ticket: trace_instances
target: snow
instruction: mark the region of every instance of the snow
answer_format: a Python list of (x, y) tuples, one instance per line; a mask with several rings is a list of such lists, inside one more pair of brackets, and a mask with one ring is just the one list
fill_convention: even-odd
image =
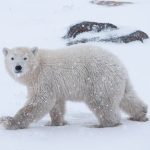
[[(4, 1), (0, 0), (0, 50), (4, 47), (25, 46), (33, 47), (36, 46), (46, 48), (58, 48), (65, 46), (66, 41), (60, 38), (66, 34), (68, 26), (81, 21), (86, 21), (109, 22), (114, 24), (122, 28), (121, 32), (139, 29), (150, 35), (150, 22), (148, 16), (150, 13), (150, 0), (131, 0), (134, 4), (115, 7), (107, 7), (94, 5), (89, 3), (88, 0), (56, 0), (52, 1), (46, 0), (6, 0)], [(150, 150), (150, 145), (149, 141), (150, 137), (150, 122), (141, 123), (127, 120), (127, 116), (123, 115), (122, 121), (122, 125), (114, 128), (90, 128), (89, 126), (98, 123), (95, 117), (83, 103), (74, 103), (68, 102), (67, 107), (66, 120), (68, 121), (68, 125), (60, 127), (45, 127), (44, 124), (50, 119), (47, 115), (43, 120), (33, 124), (27, 129), (12, 131), (6, 130), (2, 127), (0, 127), (0, 149), (7, 150), (13, 149), (18, 150), (29, 150), (34, 149), (39, 150), (43, 149), (46, 150), (50, 149), (55, 150), (63, 149), (68, 150), (84, 150), (82, 149), (91, 150), (100, 150), (98, 149), (107, 150), (113, 149), (120, 150), (130, 150), (134, 149), (139, 150)], [(118, 56), (123, 61), (127, 68), (136, 91), (143, 100), (150, 106), (150, 96), (149, 92), (150, 86), (150, 58), (149, 60), (150, 54), (150, 40), (145, 40), (143, 44), (139, 42), (135, 42), (128, 44), (100, 43), (90, 43), (108, 49)], [(0, 56), (0, 89), (1, 93), (0, 108), (0, 116), (8, 115), (13, 116), (18, 109), (23, 105), (26, 99), (26, 88), (12, 80), (7, 73), (4, 66), (4, 58), (2, 53)], [(113, 34), (120, 34), (117, 32), (113, 31)]]

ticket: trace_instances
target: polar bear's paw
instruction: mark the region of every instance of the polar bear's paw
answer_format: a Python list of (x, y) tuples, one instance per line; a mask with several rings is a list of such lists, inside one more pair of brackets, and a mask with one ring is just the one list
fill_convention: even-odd
[(139, 118), (130, 117), (129, 120), (142, 122), (145, 122), (149, 120), (147, 117)]
[(20, 122), (16, 122), (14, 118), (9, 116), (3, 116), (5, 117), (1, 117), (0, 120), (0, 124), (2, 124), (3, 125), (5, 129), (12, 130), (20, 129), (23, 127), (20, 126)]

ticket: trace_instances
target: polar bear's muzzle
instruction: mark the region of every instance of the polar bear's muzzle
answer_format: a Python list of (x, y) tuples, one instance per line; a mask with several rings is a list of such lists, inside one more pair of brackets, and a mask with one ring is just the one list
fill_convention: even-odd
[(22, 66), (21, 65), (17, 65), (16, 67), (15, 65), (15, 73), (21, 73), (22, 71)]

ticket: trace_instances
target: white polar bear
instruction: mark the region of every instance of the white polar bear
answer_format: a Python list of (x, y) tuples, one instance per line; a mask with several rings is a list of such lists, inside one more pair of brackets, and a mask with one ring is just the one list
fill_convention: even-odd
[(48, 113), (50, 113), (51, 119), (51, 124), (57, 126), (64, 125), (65, 100), (84, 101), (97, 118), (99, 122), (99, 127), (111, 127), (119, 125), (121, 120), (120, 113), (120, 108), (130, 116), (132, 120), (141, 121), (147, 121), (146, 115), (147, 111), (147, 107), (139, 98), (133, 89), (126, 70), (117, 57), (101, 48), (89, 45), (78, 45), (59, 50), (47, 50), (35, 48), (19, 47), (11, 49), (6, 48), (2, 49), (5, 56), (5, 62), (6, 68), (10, 75), (17, 81), (25, 85), (28, 91), (28, 99), (24, 107), (18, 111), (14, 117), (2, 117), (0, 121), (6, 129), (16, 129), (27, 128), (33, 121), (38, 120)]

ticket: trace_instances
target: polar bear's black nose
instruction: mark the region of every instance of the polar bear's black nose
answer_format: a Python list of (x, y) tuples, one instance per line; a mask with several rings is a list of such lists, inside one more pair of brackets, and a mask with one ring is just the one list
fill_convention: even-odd
[(15, 67), (15, 70), (19, 72), (20, 71), (22, 70), (22, 67), (19, 65)]

